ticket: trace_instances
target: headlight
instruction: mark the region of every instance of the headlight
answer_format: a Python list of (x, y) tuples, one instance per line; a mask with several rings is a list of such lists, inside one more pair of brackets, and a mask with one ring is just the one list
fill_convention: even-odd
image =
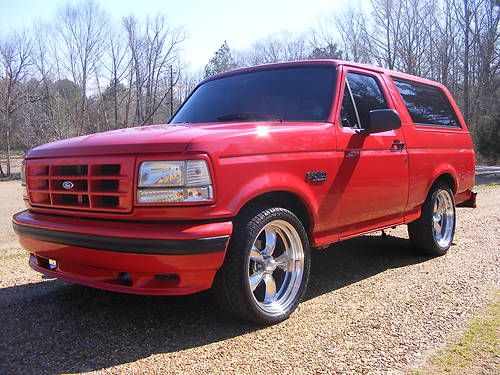
[(184, 185), (185, 169), (185, 161), (159, 161), (157, 162), (145, 162), (141, 164), (139, 175), (139, 188), (148, 187), (163, 187), (182, 186)]
[(161, 203), (200, 202), (213, 200), (213, 190), (212, 183), (207, 163), (205, 160), (188, 160), (184, 161), (159, 161), (143, 162), (140, 167), (139, 172), (138, 190), (137, 197), (138, 203), (148, 204)]

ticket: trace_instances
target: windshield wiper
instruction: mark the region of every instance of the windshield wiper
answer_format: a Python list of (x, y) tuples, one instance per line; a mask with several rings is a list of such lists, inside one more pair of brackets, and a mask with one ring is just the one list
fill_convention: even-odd
[(241, 121), (250, 120), (259, 121), (257, 120), (266, 121), (271, 121), (284, 122), (279, 116), (273, 116), (265, 115), (254, 113), (231, 113), (233, 114), (228, 114), (217, 117), (217, 121), (225, 122), (234, 121)]

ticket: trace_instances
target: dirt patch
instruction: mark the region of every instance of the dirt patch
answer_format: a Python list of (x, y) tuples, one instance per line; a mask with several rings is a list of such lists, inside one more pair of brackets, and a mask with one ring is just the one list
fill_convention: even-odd
[[(499, 287), (500, 211), (500, 187), (483, 185), (479, 190), (477, 210), (459, 209), (455, 243), (447, 255), (439, 258), (422, 257), (413, 253), (404, 227), (388, 231), (389, 237), (366, 236), (337, 244), (325, 250), (313, 252), (310, 288), (305, 300), (289, 320), (271, 327), (263, 328), (228, 320), (218, 310), (210, 293), (175, 298), (132, 296), (95, 290), (44, 278), (29, 269), (26, 258), (17, 246), (0, 260), (0, 313), (3, 319), (0, 335), (0, 373), (39, 373), (54, 374), (80, 372), (119, 373), (308, 373), (402, 373), (418, 367), (459, 333), (479, 309), (491, 300), (493, 290)], [(5, 203), (0, 209), (1, 241), (13, 241), (9, 216), (21, 207), (18, 181), (0, 184), (0, 200)]]
[(11, 219), (13, 214), (24, 209), (25, 208), (22, 197), (22, 189), (20, 181), (4, 181), (0, 183), (0, 257), (24, 253), (20, 248), (17, 242), (17, 239), (12, 229)]

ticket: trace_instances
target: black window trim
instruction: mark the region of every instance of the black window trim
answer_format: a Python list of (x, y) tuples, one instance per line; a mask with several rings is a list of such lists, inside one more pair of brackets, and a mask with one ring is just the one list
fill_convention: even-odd
[[(424, 83), (409, 79), (391, 75), (390, 77), (393, 82), (400, 97), (409, 115), (412, 122), (415, 126), (426, 127), (434, 127), (444, 129), (463, 129), (461, 122), (459, 120), (458, 116), (449, 99), (445, 92), (439, 86), (431, 84)], [(455, 120), (458, 125), (445, 125), (430, 123), (423, 123), (414, 121), (406, 103), (399, 89), (396, 84), (397, 81), (405, 83), (412, 84), (418, 86), (422, 86), (437, 90), (442, 94), (448, 103), (451, 113)]]

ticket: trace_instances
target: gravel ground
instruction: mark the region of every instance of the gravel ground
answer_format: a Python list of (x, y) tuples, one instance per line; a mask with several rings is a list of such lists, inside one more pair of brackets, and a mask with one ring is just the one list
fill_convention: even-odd
[(184, 297), (146, 297), (116, 294), (72, 285), (42, 277), (29, 269), (26, 257), (13, 241), (10, 225), (10, 214), (21, 208), (19, 182), (2, 182), (0, 186), (0, 263), (0, 314), (3, 318), (0, 334), (0, 373), (42, 373), (53, 374), (83, 372), (114, 373), (266, 373), (404, 373), (418, 367), (433, 353), (458, 334), (473, 314), (490, 300), (500, 284), (499, 270), (500, 240), (500, 187), (484, 186), (478, 188), (478, 210), (459, 209), (455, 244), (446, 256), (437, 259), (412, 254), (404, 227), (388, 231), (388, 237), (366, 236), (335, 245), (328, 249), (313, 253), (310, 287), (306, 299), (288, 321), (268, 328), (261, 328), (228, 320), (217, 309), (210, 292)]

